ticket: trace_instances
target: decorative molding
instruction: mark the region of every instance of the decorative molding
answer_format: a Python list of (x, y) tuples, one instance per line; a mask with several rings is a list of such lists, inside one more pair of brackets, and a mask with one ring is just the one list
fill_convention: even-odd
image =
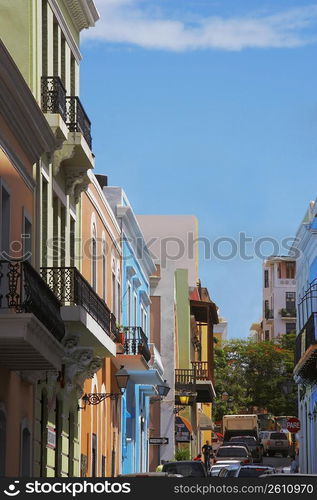
[(99, 15), (94, 3), (93, 0), (66, 0), (65, 4), (74, 23), (76, 27), (79, 31), (95, 26), (95, 22), (99, 20)]
[(69, 159), (73, 157), (75, 153), (76, 145), (73, 143), (65, 142), (60, 149), (59, 149), (54, 152), (53, 159), (53, 176), (56, 176), (58, 174), (61, 167), (62, 162)]

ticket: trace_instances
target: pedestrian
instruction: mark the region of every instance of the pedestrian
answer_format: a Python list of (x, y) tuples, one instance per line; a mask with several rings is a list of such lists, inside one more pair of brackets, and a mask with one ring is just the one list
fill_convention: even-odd
[(299, 449), (297, 449), (296, 452), (296, 454), (291, 456), (292, 460), (290, 470), (291, 473), (295, 473), (294, 474), (299, 472)]
[(210, 459), (213, 458), (213, 450), (211, 445), (210, 445), (208, 440), (206, 440), (206, 442), (204, 446), (203, 445), (202, 450), (204, 457), (204, 461), (207, 469), (209, 469), (210, 463)]

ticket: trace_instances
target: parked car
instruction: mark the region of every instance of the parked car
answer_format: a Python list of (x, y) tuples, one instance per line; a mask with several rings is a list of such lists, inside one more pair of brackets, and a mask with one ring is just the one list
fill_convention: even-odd
[(241, 465), (241, 462), (237, 460), (219, 460), (216, 464), (212, 465), (209, 470), (209, 475), (212, 476), (218, 476), (221, 470), (229, 465), (238, 464), (236, 465)]
[(184, 477), (207, 477), (208, 475), (206, 468), (204, 463), (200, 461), (177, 461), (173, 462), (168, 462), (164, 463), (162, 468), (162, 472), (167, 472), (170, 474), (179, 474)]
[(232, 443), (239, 443), (246, 444), (251, 452), (253, 458), (253, 462), (260, 463), (262, 463), (263, 459), (263, 447), (262, 443), (253, 436), (245, 435), (246, 436), (241, 435), (243, 436), (235, 436), (231, 437), (229, 442)]
[(264, 474), (268, 475), (272, 474), (276, 474), (276, 469), (272, 467), (268, 466), (260, 465), (245, 465), (240, 468), (236, 477), (258, 477)]
[(218, 477), (237, 477), (238, 474), (241, 468), (241, 464), (239, 463), (231, 463), (233, 464), (228, 464), (224, 467), (222, 467), (218, 475)]
[(287, 434), (283, 432), (275, 431), (265, 431), (262, 435), (261, 441), (263, 446), (263, 451), (264, 455), (272, 456), (279, 452), (283, 457), (287, 457), (289, 454), (289, 443)]
[(246, 445), (224, 445), (219, 447), (214, 457), (214, 464), (221, 460), (237, 460), (245, 464), (249, 464), (253, 463), (252, 455), (250, 451)]

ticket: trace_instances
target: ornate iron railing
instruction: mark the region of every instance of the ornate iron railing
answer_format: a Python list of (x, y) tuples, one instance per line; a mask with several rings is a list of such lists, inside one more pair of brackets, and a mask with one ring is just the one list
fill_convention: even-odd
[(210, 376), (208, 366), (208, 362), (206, 361), (195, 361), (191, 363), (196, 372), (196, 379), (199, 380), (209, 380), (210, 378)]
[(295, 318), (296, 316), (296, 309), (295, 307), (293, 308), (284, 308), (280, 310), (281, 317), (285, 318), (290, 317)]
[(129, 355), (135, 355), (140, 354), (144, 357), (147, 362), (149, 362), (151, 358), (151, 353), (148, 344), (148, 340), (141, 327), (132, 327), (124, 327), (124, 341), (123, 345), (124, 349), (124, 354)]
[(60, 114), (64, 121), (66, 122), (66, 91), (61, 80), (57, 75), (52, 77), (42, 77), (41, 82), (41, 105), (43, 113), (53, 113)]
[(307, 322), (304, 326), (300, 333), (296, 338), (295, 355), (295, 366), (301, 358), (305, 353), (310, 346), (317, 344), (317, 313), (312, 313)]
[(112, 340), (118, 342), (117, 331), (112, 329), (115, 323), (115, 319), (105, 302), (100, 298), (88, 282), (75, 267), (46, 267), (41, 269), (41, 273), (43, 278), (62, 304), (66, 306), (82, 306), (95, 320)]
[(67, 113), (66, 122), (68, 127), (70, 131), (75, 132), (81, 132), (90, 148), (92, 148), (91, 127), (91, 123), (81, 103), (79, 98), (76, 96), (66, 96), (66, 103)]
[(299, 330), (301, 330), (307, 322), (311, 314), (317, 313), (317, 277), (310, 284), (303, 297), (300, 301), (298, 305), (299, 325)]
[(26, 261), (12, 261), (0, 260), (0, 309), (18, 313), (33, 313), (41, 322), (59, 341), (64, 337), (65, 331), (65, 327), (60, 314), (60, 302), (35, 269)]

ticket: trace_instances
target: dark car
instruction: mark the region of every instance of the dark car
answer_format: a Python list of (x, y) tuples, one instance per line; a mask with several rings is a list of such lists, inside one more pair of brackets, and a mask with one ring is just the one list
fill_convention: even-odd
[(208, 475), (204, 463), (200, 461), (176, 461), (174, 462), (168, 462), (164, 463), (162, 468), (162, 472), (166, 472), (170, 474), (179, 474), (185, 477), (207, 477)]
[(262, 463), (263, 459), (263, 447), (259, 440), (258, 440), (253, 436), (246, 435), (244, 436), (234, 436), (230, 438), (230, 444), (235, 444), (237, 443), (246, 444), (251, 452), (253, 458), (253, 462), (260, 463)]
[(276, 469), (269, 466), (247, 465), (241, 467), (236, 477), (259, 477), (264, 474), (267, 475), (276, 474)]

